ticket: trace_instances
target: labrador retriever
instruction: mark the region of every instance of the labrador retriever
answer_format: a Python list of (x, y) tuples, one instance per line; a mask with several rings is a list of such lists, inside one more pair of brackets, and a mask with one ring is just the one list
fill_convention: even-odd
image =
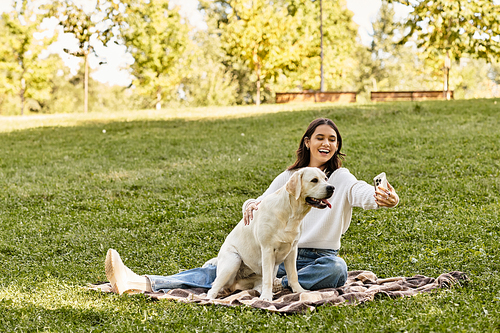
[(236, 290), (255, 289), (262, 293), (260, 298), (264, 300), (272, 300), (273, 295), (272, 288), (279, 264), (284, 261), (289, 285), (295, 293), (304, 291), (298, 281), (296, 265), (297, 246), (302, 230), (302, 220), (312, 207), (323, 209), (331, 206), (327, 199), (333, 195), (334, 187), (328, 184), (326, 175), (319, 168), (307, 167), (296, 171), (284, 186), (274, 193), (264, 198), (259, 205), (259, 209), (255, 211), (253, 221), (246, 227), (242, 219), (226, 238), (219, 252), (217, 257), (207, 262), (217, 266), (216, 278), (207, 295), (209, 299), (214, 299), (223, 288), (232, 291)]

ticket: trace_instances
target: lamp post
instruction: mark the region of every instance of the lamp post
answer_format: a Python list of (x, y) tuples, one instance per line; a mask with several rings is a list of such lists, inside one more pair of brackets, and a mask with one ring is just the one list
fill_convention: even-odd
[(321, 65), (320, 70), (321, 72), (320, 77), (321, 75), (320, 87), (320, 91), (323, 92), (324, 92), (324, 79), (323, 60), (323, 37), (322, 18), (322, 0), (320, 0), (320, 33), (321, 39), (320, 46), (321, 52), (320, 50)]
[(444, 72), (445, 76), (444, 81), (444, 97), (447, 99), (445, 100), (450, 100), (449, 81), (449, 74), (451, 66), (451, 60), (449, 55), (449, 51), (447, 48), (446, 53), (446, 55), (444, 65)]

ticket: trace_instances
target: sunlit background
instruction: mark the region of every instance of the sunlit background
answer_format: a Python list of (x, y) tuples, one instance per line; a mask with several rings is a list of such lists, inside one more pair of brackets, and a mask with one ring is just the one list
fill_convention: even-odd
[[(90, 75), (96, 80), (103, 83), (126, 86), (130, 84), (131, 79), (129, 74), (121, 69), (134, 60), (126, 53), (125, 47), (112, 44), (107, 47), (101, 47), (97, 50), (103, 59), (98, 59), (94, 57), (90, 57), (90, 66), (96, 70)], [(381, 0), (346, 0), (348, 9), (354, 13), (353, 19), (359, 26), (359, 36), (362, 42), (368, 45), (371, 41), (370, 34), (373, 32), (371, 23), (375, 18), (381, 5)], [(170, 0), (171, 6), (179, 6), (181, 15), (187, 19), (192, 25), (198, 29), (207, 29), (203, 16), (198, 10), (198, 0)], [(67, 47), (75, 43), (73, 36), (69, 34), (61, 34), (57, 42), (49, 48), (51, 51), (57, 53), (63, 58), (66, 65), (71, 68), (72, 73), (76, 75), (81, 59), (75, 58), (62, 51), (63, 47)], [(396, 3), (396, 10), (398, 17), (404, 17), (409, 12), (410, 8)], [(12, 0), (0, 0), (0, 13), (12, 9)], [(89, 8), (95, 7), (95, 1), (89, 0), (75, 0), (74, 3), (81, 3), (84, 7)], [(56, 21), (47, 22), (47, 27), (56, 28), (57, 23)], [(107, 63), (98, 65), (104, 59)], [(41, 0), (40, 3), (45, 2)]]

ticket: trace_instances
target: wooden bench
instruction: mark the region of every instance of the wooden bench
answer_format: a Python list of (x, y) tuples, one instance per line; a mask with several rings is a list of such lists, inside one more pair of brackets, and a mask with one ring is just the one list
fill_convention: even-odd
[(328, 102), (351, 103), (356, 102), (356, 92), (313, 92), (296, 92), (276, 93), (276, 103), (288, 103), (323, 102)]
[[(372, 91), (371, 94), (371, 101), (379, 102), (382, 101), (409, 101), (432, 100), (446, 100), (446, 94), (442, 91), (384, 91), (386, 92), (378, 91)], [(453, 99), (453, 91), (449, 91), (450, 99)]]

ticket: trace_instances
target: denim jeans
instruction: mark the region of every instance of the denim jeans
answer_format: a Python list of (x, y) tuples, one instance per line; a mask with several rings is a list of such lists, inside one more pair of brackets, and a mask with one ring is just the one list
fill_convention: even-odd
[[(316, 249), (308, 249), (304, 248), (298, 250), (297, 264), (298, 276), (299, 282), (304, 289), (311, 290), (316, 290), (326, 288), (335, 288), (344, 285), (347, 279), (347, 266), (344, 260), (338, 256), (338, 250)], [(204, 288), (210, 289), (216, 275), (216, 266), (210, 265), (206, 267), (187, 270), (174, 275), (168, 276), (146, 275), (150, 280), (152, 289), (155, 293), (161, 291), (166, 292), (171, 289)], [(283, 262), (279, 267), (277, 277), (282, 277), (282, 283), (285, 288), (288, 284)]]
[[(296, 262), (299, 282), (302, 287), (307, 290), (315, 290), (327, 288), (335, 288), (343, 286), (347, 280), (347, 266), (344, 260), (338, 256), (338, 250), (303, 248), (299, 248)], [(286, 287), (288, 282), (283, 262), (278, 269), (277, 277), (282, 279), (282, 285)]]
[(201, 267), (188, 270), (172, 275), (168, 276), (146, 275), (150, 281), (153, 292), (166, 292), (171, 289), (207, 288), (210, 289), (216, 277), (216, 266), (212, 265), (208, 265), (207, 267)]

